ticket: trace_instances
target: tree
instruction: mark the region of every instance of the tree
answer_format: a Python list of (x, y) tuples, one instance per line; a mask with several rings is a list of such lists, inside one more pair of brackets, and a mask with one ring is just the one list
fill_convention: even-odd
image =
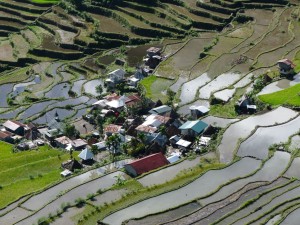
[(97, 87), (96, 85), (96, 92), (99, 96), (100, 95), (103, 93), (103, 87), (100, 83)]
[(113, 162), (114, 162), (114, 158), (116, 154), (120, 149), (121, 138), (116, 134), (112, 134), (114, 135), (109, 136), (106, 141), (106, 145), (113, 158)]
[(169, 88), (167, 90), (167, 99), (168, 97), (167, 101), (167, 105), (173, 105), (173, 102), (175, 98), (176, 93)]
[(66, 124), (63, 131), (64, 135), (71, 138), (75, 138), (79, 137), (79, 133), (80, 135), (79, 131), (76, 130), (75, 126), (70, 124)]
[(96, 118), (96, 121), (98, 128), (100, 134), (103, 134), (103, 126), (105, 122), (105, 121), (102, 116), (98, 114)]

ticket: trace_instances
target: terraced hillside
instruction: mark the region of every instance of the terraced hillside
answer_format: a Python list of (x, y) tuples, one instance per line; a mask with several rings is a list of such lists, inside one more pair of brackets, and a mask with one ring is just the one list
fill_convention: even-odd
[[(178, 112), (183, 117), (189, 114), (189, 107), (194, 104), (204, 105), (210, 108), (209, 115), (200, 119), (206, 122), (222, 128), (222, 134), (208, 152), (190, 161), (186, 160), (133, 180), (120, 171), (112, 172), (112, 167), (122, 168), (125, 161), (99, 168), (72, 178), (39, 193), (33, 193), (8, 205), (13, 199), (9, 199), (0, 211), (0, 224), (33, 224), (45, 221), (55, 224), (130, 224), (275, 224), (295, 224), (299, 219), (299, 192), (300, 182), (299, 133), (300, 121), (299, 112), (289, 105), (273, 108), (257, 101), (259, 115), (239, 115), (234, 106), (237, 100), (246, 93), (257, 94), (255, 79), (262, 75), (275, 73), (277, 60), (284, 58), (300, 60), (300, 9), (297, 1), (239, 0), (190, 0), (180, 1), (170, 0), (152, 1), (151, 6), (147, 1), (129, 0), (119, 1), (114, 5), (105, 5), (102, 1), (92, 0), (83, 5), (78, 5), (66, 0), (50, 1), (0, 0), (1, 35), (0, 40), (0, 121), (14, 119), (25, 122), (30, 121), (40, 125), (47, 124), (58, 114), (62, 121), (73, 121), (83, 116), (97, 99), (96, 86), (103, 83), (108, 72), (122, 67), (131, 76), (135, 71), (133, 67), (140, 64), (147, 48), (154, 46), (162, 47), (165, 58), (155, 70), (153, 75), (141, 81), (149, 97), (154, 100), (167, 101), (166, 89), (170, 88), (176, 95), (173, 103), (178, 104)], [(297, 75), (294, 80), (280, 80), (261, 90), (260, 94), (296, 87), (299, 80)], [(124, 177), (124, 186), (115, 186), (115, 176)], [(126, 61), (124, 67), (114, 63), (117, 58)]]
[(41, 61), (46, 61), (58, 59), (65, 59), (69, 60), (82, 58), (86, 55), (106, 49), (131, 44), (141, 44), (163, 38), (175, 38), (180, 39), (190, 35), (197, 35), (204, 31), (220, 31), (235, 19), (242, 21), (251, 19), (239, 13), (240, 8), (262, 7), (267, 8), (276, 6), (281, 7), (289, 3), (284, 0), (271, 4), (262, 2), (258, 3), (251, 3), (247, 1), (241, 1), (233, 3), (225, 3), (220, 1), (204, 2), (191, 1), (157, 2), (151, 6), (141, 1), (122, 1), (114, 5), (106, 5), (97, 1), (87, 1), (88, 4), (81, 5), (80, 1), (76, 6), (65, 0), (60, 2), (54, 1), (39, 2), (41, 1), (19, 0), (14, 1), (0, 0), (0, 7), (0, 38), (1, 42), (0, 47), (1, 51), (0, 60), (3, 69), (8, 69), (12, 66), (19, 66)]

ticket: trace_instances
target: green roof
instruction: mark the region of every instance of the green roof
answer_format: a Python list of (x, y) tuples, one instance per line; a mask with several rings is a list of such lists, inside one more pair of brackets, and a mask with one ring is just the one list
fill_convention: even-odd
[(188, 121), (178, 128), (181, 130), (191, 129), (198, 133), (200, 133), (209, 125), (204, 122), (200, 120), (195, 120), (197, 121)]

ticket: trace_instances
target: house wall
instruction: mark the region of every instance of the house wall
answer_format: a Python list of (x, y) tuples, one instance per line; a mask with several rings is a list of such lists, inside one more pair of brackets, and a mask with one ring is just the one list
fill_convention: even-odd
[(124, 167), (128, 174), (129, 174), (135, 177), (138, 175), (134, 168), (130, 165), (126, 164), (128, 165), (125, 165)]

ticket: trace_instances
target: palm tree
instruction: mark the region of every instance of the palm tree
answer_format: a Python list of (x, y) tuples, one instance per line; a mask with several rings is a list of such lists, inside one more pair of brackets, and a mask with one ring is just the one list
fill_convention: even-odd
[(120, 138), (117, 134), (115, 134), (111, 135), (111, 136), (107, 138), (106, 143), (106, 147), (107, 145), (108, 149), (112, 155), (113, 159), (113, 163), (114, 161), (114, 159), (115, 155), (120, 148), (121, 139)]

